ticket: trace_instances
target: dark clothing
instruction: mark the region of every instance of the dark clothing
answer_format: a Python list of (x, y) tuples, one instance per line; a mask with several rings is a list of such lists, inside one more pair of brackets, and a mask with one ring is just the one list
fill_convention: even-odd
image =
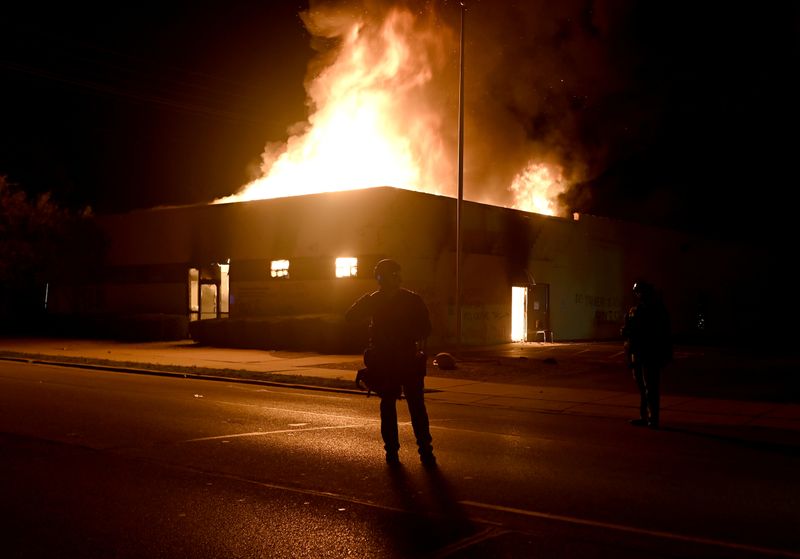
[(627, 362), (632, 371), (633, 376), (640, 394), (640, 419), (652, 427), (658, 427), (660, 418), (660, 393), (661, 371), (672, 358), (669, 316), (662, 302), (654, 295), (643, 297), (639, 303), (631, 308), (627, 314), (621, 332), (624, 340)]
[(346, 319), (357, 321), (371, 320), (370, 338), (371, 346), (382, 352), (416, 352), (416, 342), (430, 336), (431, 326), (428, 311), (422, 299), (414, 292), (401, 288), (392, 294), (380, 290), (360, 297), (346, 313)]
[(415, 365), (419, 343), (429, 336), (431, 327), (428, 310), (423, 301), (416, 293), (401, 288), (393, 292), (380, 290), (363, 296), (354, 303), (346, 313), (346, 319), (354, 321), (370, 320), (370, 354), (374, 361), (367, 366), (378, 368), (387, 378), (386, 388), (380, 391), (381, 432), (387, 456), (398, 453), (399, 441), (396, 406), (397, 401), (403, 393), (406, 399), (420, 456), (432, 456), (431, 436), (429, 429), (429, 421), (424, 401), (424, 371)]
[(656, 428), (659, 424), (660, 418), (660, 395), (661, 367), (648, 366), (644, 366), (640, 364), (633, 364), (632, 371), (640, 396), (640, 419)]
[(626, 350), (629, 359), (649, 366), (663, 367), (672, 359), (672, 348), (670, 338), (670, 326), (668, 314), (662, 302), (654, 297), (643, 300), (631, 308), (628, 312), (621, 332), (626, 345)]
[(400, 397), (401, 391), (405, 396), (418, 449), (421, 456), (432, 453), (432, 439), (429, 428), (429, 420), (424, 400), (424, 380), (422, 376), (416, 376), (405, 381), (399, 386), (381, 394), (380, 412), (381, 418), (381, 433), (386, 452), (390, 454), (396, 454), (400, 447), (396, 403)]

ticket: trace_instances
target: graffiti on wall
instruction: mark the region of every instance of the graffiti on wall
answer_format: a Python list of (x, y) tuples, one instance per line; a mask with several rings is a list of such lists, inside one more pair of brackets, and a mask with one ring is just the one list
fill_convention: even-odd
[(595, 324), (610, 323), (619, 323), (623, 320), (624, 310), (620, 297), (611, 297), (580, 293), (574, 294), (574, 303), (579, 306), (588, 308), (594, 311), (594, 320)]

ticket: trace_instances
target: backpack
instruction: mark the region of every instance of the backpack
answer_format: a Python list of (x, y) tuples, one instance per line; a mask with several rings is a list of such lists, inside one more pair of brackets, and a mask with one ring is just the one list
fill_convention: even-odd
[(355, 380), (356, 386), (361, 390), (367, 390), (367, 397), (369, 397), (372, 392), (379, 396), (384, 386), (385, 380), (384, 376), (380, 374), (374, 369), (365, 367), (358, 370)]
[[(403, 381), (398, 381), (396, 367), (397, 363), (387, 362), (386, 358), (381, 356), (375, 349), (370, 347), (364, 351), (364, 367), (357, 371), (355, 383), (360, 390), (366, 390), (368, 398), (371, 393), (375, 393), (380, 397), (385, 390), (391, 385), (397, 385)], [(423, 350), (418, 350), (415, 355), (414, 360), (407, 372), (414, 375), (426, 376), (427, 353)]]

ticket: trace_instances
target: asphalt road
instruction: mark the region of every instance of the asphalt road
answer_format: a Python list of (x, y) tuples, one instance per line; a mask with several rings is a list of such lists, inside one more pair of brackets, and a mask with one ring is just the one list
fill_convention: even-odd
[[(434, 403), (428, 405), (440, 469), (425, 471), (416, 460), (409, 425), (401, 426), (403, 468), (391, 471), (383, 462), (377, 416), (378, 399), (362, 396), (84, 370), (8, 362), (0, 364), (0, 498), (4, 504), (4, 557), (391, 557), (800, 557), (800, 485), (797, 480), (800, 462), (795, 446), (761, 445), (684, 430), (645, 431), (608, 419)], [(401, 402), (401, 420), (408, 418)]]

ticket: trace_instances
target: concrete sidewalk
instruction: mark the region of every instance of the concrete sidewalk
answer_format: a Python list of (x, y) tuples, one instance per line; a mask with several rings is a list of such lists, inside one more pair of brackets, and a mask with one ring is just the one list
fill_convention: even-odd
[[(100, 369), (146, 373), (173, 374), (180, 376), (207, 377), (296, 385), (351, 392), (356, 392), (353, 382), (360, 355), (334, 355), (204, 347), (190, 341), (142, 343), (123, 343), (110, 341), (50, 339), (0, 339), (0, 358), (59, 364), (89, 363)], [(590, 416), (626, 420), (638, 415), (638, 396), (632, 383), (630, 391), (523, 384), (507, 384), (460, 379), (457, 370), (426, 377), (427, 399), (431, 401), (515, 409), (536, 412)], [(800, 404), (718, 399), (667, 395), (662, 396), (662, 427), (690, 428), (705, 427), (749, 428), (778, 431), (800, 441)]]

